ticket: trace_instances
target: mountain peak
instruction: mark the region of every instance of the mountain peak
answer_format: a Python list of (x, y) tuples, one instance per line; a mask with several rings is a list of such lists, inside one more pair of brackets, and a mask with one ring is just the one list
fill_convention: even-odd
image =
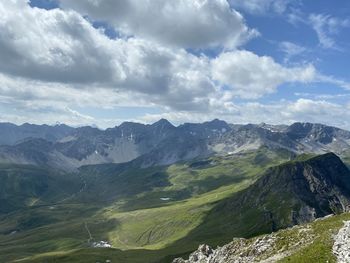
[(169, 127), (171, 128), (176, 127), (174, 125), (170, 123), (167, 119), (162, 118), (156, 122), (152, 124), (152, 126), (159, 127)]
[(119, 128), (131, 128), (142, 127), (146, 126), (144, 124), (135, 122), (127, 121), (124, 122), (119, 125)]
[(208, 126), (213, 129), (228, 129), (230, 128), (228, 124), (224, 121), (216, 118), (217, 119), (215, 119), (211, 121), (206, 122), (202, 123), (207, 126)]

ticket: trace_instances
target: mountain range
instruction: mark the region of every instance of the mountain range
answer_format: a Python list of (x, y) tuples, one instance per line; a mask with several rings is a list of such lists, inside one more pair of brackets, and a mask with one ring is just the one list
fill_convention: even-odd
[(142, 167), (147, 167), (157, 165), (168, 165), (183, 160), (188, 160), (215, 155), (225, 155), (250, 150), (255, 150), (263, 146), (273, 149), (283, 148), (295, 153), (323, 153), (331, 151), (341, 155), (349, 150), (350, 140), (350, 132), (345, 130), (320, 124), (304, 123), (295, 123), (289, 126), (283, 125), (252, 124), (244, 125), (233, 125), (217, 119), (209, 122), (199, 123), (188, 123), (175, 127), (168, 120), (162, 119), (155, 123), (150, 125), (129, 122), (125, 122), (118, 126), (104, 130), (92, 127), (73, 128), (65, 125), (59, 125), (53, 126), (24, 124), (20, 126), (6, 123), (0, 124), (0, 131), (2, 135), (0, 141), (0, 163), (9, 163), (43, 165), (69, 171), (75, 171), (79, 166), (106, 163), (120, 163), (135, 161)]

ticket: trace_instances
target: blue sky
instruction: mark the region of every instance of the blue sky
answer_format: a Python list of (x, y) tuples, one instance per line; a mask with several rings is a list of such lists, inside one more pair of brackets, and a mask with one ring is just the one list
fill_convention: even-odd
[(291, 123), (297, 121), (319, 122), (350, 129), (350, 81), (348, 71), (350, 67), (350, 1), (256, 0), (183, 0), (179, 1), (163, 0), (140, 1), (132, 0), (119, 1), (67, 0), (17, 0), (0, 3), (0, 56), (4, 58), (0, 64), (0, 121), (42, 123), (52, 124), (62, 122), (75, 126), (95, 124), (103, 128), (113, 126), (127, 120), (150, 123), (164, 117), (176, 124), (187, 122), (197, 122), (220, 118), (232, 123)]

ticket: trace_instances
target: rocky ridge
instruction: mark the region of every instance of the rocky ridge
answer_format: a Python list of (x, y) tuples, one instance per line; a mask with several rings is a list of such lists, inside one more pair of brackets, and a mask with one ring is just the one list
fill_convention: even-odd
[[(214, 249), (209, 246), (204, 244), (199, 246), (198, 250), (192, 253), (187, 260), (180, 258), (173, 259), (173, 263), (241, 263), (262, 262), (266, 263), (270, 262), (274, 262), (291, 254), (304, 247), (312, 241), (315, 235), (312, 229), (308, 224), (303, 226), (295, 226), (291, 228), (267, 235), (251, 239), (237, 238), (231, 242), (221, 247)], [(287, 236), (289, 236), (288, 241), (289, 242), (288, 246), (282, 244), (286, 243)]]
[[(294, 160), (278, 166), (272, 167), (262, 174), (258, 180), (247, 188), (233, 195), (217, 205), (207, 217), (207, 221), (214, 221), (223, 226), (221, 228), (223, 236), (229, 230), (233, 236), (240, 235), (244, 237), (249, 236), (255, 236), (264, 233), (272, 232), (295, 225), (311, 222), (316, 219), (334, 213), (336, 214), (348, 211), (350, 202), (350, 171), (344, 164), (339, 157), (332, 153), (325, 154), (300, 160)], [(206, 231), (204, 223), (200, 231)]]
[[(173, 260), (173, 263), (248, 263), (252, 262), (269, 263), (277, 262), (281, 260), (285, 260), (295, 262), (294, 255), (297, 255), (297, 261), (301, 254), (307, 252), (310, 248), (313, 260), (319, 259), (319, 262), (330, 262), (329, 259), (338, 263), (350, 263), (350, 225), (349, 214), (344, 214), (341, 216), (334, 216), (331, 214), (318, 219), (312, 223), (295, 226), (270, 234), (248, 239), (236, 238), (231, 242), (221, 247), (214, 249), (209, 246), (204, 244), (199, 246), (197, 250), (190, 254), (188, 259), (177, 258)], [(314, 244), (322, 241), (321, 251), (318, 252), (328, 254), (327, 260), (322, 261), (321, 255), (317, 255)], [(338, 229), (339, 221), (343, 222), (342, 226)], [(326, 243), (328, 238), (330, 243), (333, 239), (333, 245)], [(307, 256), (303, 259), (307, 261)], [(329, 248), (329, 251), (323, 251)], [(342, 218), (347, 219), (342, 221)], [(321, 224), (324, 227), (320, 228)]]

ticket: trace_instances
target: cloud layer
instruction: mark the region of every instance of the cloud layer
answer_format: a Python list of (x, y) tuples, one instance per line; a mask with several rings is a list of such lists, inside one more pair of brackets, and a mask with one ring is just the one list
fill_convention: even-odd
[[(313, 64), (305, 61), (291, 66), (278, 61), (270, 56), (259, 55), (244, 49), (244, 43), (259, 36), (258, 31), (249, 27), (243, 16), (231, 6), (244, 8), (256, 14), (256, 1), (247, 2), (219, 0), (114, 1), (110, 0), (60, 1), (61, 8), (47, 10), (30, 7), (27, 0), (0, 1), (0, 110), (0, 121), (24, 121), (53, 123), (57, 121), (80, 125), (95, 123), (104, 126), (117, 120), (99, 119), (76, 110), (78, 108), (92, 108), (115, 109), (119, 107), (152, 107), (163, 113), (152, 115), (146, 112), (137, 120), (148, 120), (164, 115), (176, 120), (186, 120), (192, 117), (192, 122), (205, 118), (223, 117), (236, 122), (253, 122), (266, 118), (271, 122), (301, 119), (306, 116), (311, 119), (322, 115), (308, 113), (312, 107), (333, 109), (340, 114), (341, 110), (338, 105), (320, 101), (316, 104), (300, 100), (288, 100), (286, 108), (281, 101), (265, 105), (257, 100), (276, 92), (286, 83), (296, 83), (302, 85), (321, 82), (347, 88), (349, 83), (329, 76), (321, 75)], [(263, 9), (280, 13), (285, 11), (290, 2), (264, 1)], [(306, 50), (301, 46), (285, 41), (279, 45), (288, 56), (295, 56)], [(113, 27), (118, 33), (118, 38), (110, 38), (102, 28), (94, 28), (93, 21), (102, 21)], [(329, 18), (315, 16), (310, 20), (318, 20), (327, 21), (327, 30), (336, 33), (331, 25), (340, 21), (331, 22)], [(253, 116), (259, 111), (259, 119)]]

